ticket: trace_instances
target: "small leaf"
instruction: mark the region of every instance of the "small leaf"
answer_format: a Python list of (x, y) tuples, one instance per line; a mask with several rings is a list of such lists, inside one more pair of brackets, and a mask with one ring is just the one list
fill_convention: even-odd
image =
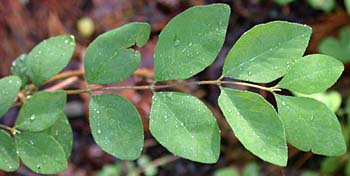
[(215, 118), (210, 111), (201, 101), (194, 97), (183, 93), (173, 92), (157, 92), (153, 97), (152, 108), (150, 116), (150, 131), (157, 141), (172, 153), (191, 160), (203, 163), (215, 163), (218, 159), (220, 151), (220, 132)]
[(154, 64), (155, 74), (155, 80), (157, 81), (183, 79), (189, 78), (203, 70), (215, 60), (224, 42), (230, 14), (230, 9), (228, 5), (222, 4), (211, 4), (213, 5), (198, 6), (190, 8), (173, 18), (162, 31), (159, 37), (155, 52)]
[(318, 48), (319, 52), (325, 54), (329, 55), (343, 62), (349, 63), (350, 61), (350, 28), (348, 25), (340, 30), (339, 37), (338, 36), (339, 39), (332, 37), (328, 37), (321, 41)]
[(274, 2), (280, 5), (285, 5), (294, 1), (295, 0), (274, 0)]
[(37, 87), (61, 71), (69, 62), (74, 52), (75, 44), (74, 36), (70, 35), (59, 35), (61, 36), (52, 37), (48, 39), (43, 41), (34, 47), (31, 52), (27, 55), (26, 62), (27, 67), (29, 76), (31, 80)]
[(265, 24), (257, 25), (242, 35), (238, 41), (234, 45), (227, 56), (223, 70), (223, 76), (241, 80), (259, 83), (268, 83), (286, 74), (292, 65), (303, 56), (312, 32), (309, 26), (294, 23), (278, 21), (274, 21)]
[(235, 169), (231, 167), (227, 167), (225, 168), (221, 168), (215, 171), (214, 176), (240, 176), (239, 172)]
[(0, 130), (0, 169), (5, 171), (8, 172), (12, 172), (16, 170), (19, 166), (19, 159), (16, 152), (15, 144), (13, 140), (10, 135), (6, 132), (2, 130)]
[(141, 120), (138, 112), (131, 102), (117, 95), (109, 94), (101, 95), (92, 96), (89, 108), (90, 118), (89, 118), (92, 134), (97, 144), (105, 151), (113, 155), (114, 156), (124, 160), (133, 160), (138, 158), (141, 154), (142, 149), (144, 140), (143, 128)]
[(53, 174), (58, 173), (63, 171), (67, 168), (67, 164), (65, 154), (63, 149), (59, 143), (51, 136), (45, 133), (20, 133), (15, 136), (17, 149), (18, 150), (18, 154), (21, 159), (26, 166), (35, 172), (43, 174)]
[[(349, 14), (350, 14), (350, 0), (344, 0), (344, 4), (346, 9)], [(349, 165), (350, 165), (350, 164), (349, 163)]]
[(283, 125), (274, 108), (263, 98), (258, 94), (246, 91), (235, 90), (226, 88), (221, 88), (221, 94), (219, 98), (219, 105), (223, 113), (231, 127), (235, 135), (245, 148), (257, 156), (264, 160), (280, 166), (286, 166), (288, 157), (287, 154), (286, 139)]
[(341, 75), (344, 69), (343, 64), (337, 60), (329, 56), (325, 55), (318, 54), (309, 55), (304, 57), (293, 66), (281, 81), (277, 85), (278, 88), (283, 88), (301, 93), (308, 94), (312, 94), (322, 92), (324, 91), (334, 84)]
[(333, 10), (335, 6), (335, 0), (308, 0), (309, 5), (315, 9), (324, 11), (325, 12), (329, 12)]
[(9, 76), (0, 79), (0, 118), (7, 112), (12, 105), (15, 100), (20, 89), (21, 83), (21, 81), (19, 77), (15, 76)]
[(260, 170), (259, 165), (255, 162), (251, 162), (247, 164), (246, 164), (243, 169), (243, 173), (242, 176), (259, 176), (260, 174)]
[(64, 91), (57, 91), (53, 92), (40, 92), (35, 94), (23, 104), (18, 116), (15, 127), (21, 130), (30, 131), (41, 131), (48, 128), (54, 124), (59, 117), (60, 117), (66, 102), (66, 95)]
[(147, 41), (149, 37), (150, 33), (150, 24), (145, 23), (134, 22), (136, 23), (130, 23), (107, 32), (99, 36), (88, 46), (84, 62), (86, 78), (89, 84), (108, 84), (117, 82), (122, 81), (129, 77), (137, 68), (140, 64), (141, 58), (140, 52), (132, 49), (131, 47), (135, 45), (139, 47), (143, 46)]
[(44, 131), (51, 136), (61, 145), (64, 150), (66, 158), (67, 159), (68, 159), (71, 153), (73, 142), (73, 135), (71, 127), (68, 120), (66, 116), (62, 111), (59, 116), (54, 125)]
[(322, 103), (314, 99), (302, 97), (294, 97), (278, 95), (275, 95), (277, 102), (279, 114), (283, 122), (286, 129), (286, 133), (288, 142), (297, 148), (303, 151), (311, 151), (316, 154), (330, 156), (335, 156), (344, 154), (346, 150), (345, 142), (342, 133), (340, 125), (335, 114), (331, 111)]
[(18, 56), (12, 64), (11, 69), (11, 73), (14, 75), (18, 76), (22, 81), (22, 87), (28, 83), (29, 79), (29, 77), (27, 73), (28, 72), (27, 68), (26, 59), (27, 55), (25, 54), (21, 54), (23, 55)]

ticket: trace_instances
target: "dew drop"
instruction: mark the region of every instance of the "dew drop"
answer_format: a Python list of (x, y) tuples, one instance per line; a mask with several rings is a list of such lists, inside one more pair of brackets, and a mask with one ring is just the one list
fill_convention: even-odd
[(274, 69), (277, 70), (279, 68), (276, 66), (274, 66)]
[(177, 39), (177, 41), (176, 39), (174, 45), (177, 46), (180, 44), (180, 40)]
[(35, 120), (35, 114), (32, 114), (30, 118), (30, 120), (33, 120), (31, 121)]
[(191, 47), (192, 46), (192, 42), (190, 42), (188, 46)]
[(9, 80), (9, 84), (11, 84), (13, 81), (14, 80)]
[(251, 76), (252, 74), (252, 72), (248, 72), (248, 75)]
[(192, 134), (191, 138), (194, 139), (194, 136)]
[(180, 125), (183, 126), (184, 126), (184, 123), (182, 121)]
[(64, 43), (67, 44), (69, 42), (66, 38), (66, 40), (64, 40)]
[(285, 101), (282, 101), (282, 105), (285, 106), (286, 105)]
[(99, 134), (101, 134), (102, 133), (100, 129), (98, 129), (97, 132)]

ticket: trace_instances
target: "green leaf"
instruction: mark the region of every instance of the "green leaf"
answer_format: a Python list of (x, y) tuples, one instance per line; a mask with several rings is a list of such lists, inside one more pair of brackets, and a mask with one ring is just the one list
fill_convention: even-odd
[(319, 52), (325, 54), (332, 56), (343, 62), (347, 62), (347, 64), (350, 60), (350, 27), (348, 26), (343, 28), (340, 31), (338, 39), (334, 37), (328, 37), (321, 41), (318, 48)]
[(24, 164), (29, 168), (35, 172), (43, 174), (53, 174), (58, 173), (63, 171), (67, 168), (67, 164), (65, 154), (63, 149), (59, 143), (51, 136), (45, 133), (32, 133), (20, 133), (15, 136), (17, 149), (18, 150), (18, 154)]
[(294, 97), (278, 95), (275, 94), (277, 102), (279, 114), (283, 122), (286, 129), (286, 133), (288, 142), (297, 148), (303, 151), (311, 151), (316, 154), (331, 156), (335, 156), (344, 154), (346, 150), (345, 142), (342, 133), (340, 125), (334, 113), (328, 109), (326, 105), (314, 99), (302, 97)]
[(277, 87), (279, 88), (283, 88), (287, 89), (301, 93), (308, 94), (312, 94), (322, 92), (324, 91), (334, 84), (341, 75), (344, 69), (343, 64), (337, 60), (329, 56), (325, 55), (318, 54), (309, 55), (304, 57), (299, 61), (292, 67), (278, 84)]
[(231, 167), (225, 167), (227, 168), (222, 168), (215, 171), (214, 176), (240, 176), (239, 172), (235, 169)]
[(300, 175), (303, 176), (319, 176), (319, 173), (314, 171), (305, 171), (307, 172), (304, 172)]
[(350, 0), (344, 0), (344, 4), (346, 9), (349, 14), (350, 14)]
[(218, 159), (220, 151), (220, 132), (215, 118), (210, 111), (201, 101), (194, 97), (183, 93), (173, 92), (157, 92), (153, 97), (152, 108), (150, 116), (150, 131), (157, 141), (171, 152), (184, 158), (203, 163), (215, 163)]
[(26, 54), (22, 54), (16, 58), (13, 62), (11, 68), (11, 70), (12, 74), (18, 76), (22, 81), (22, 87), (28, 83), (29, 79), (29, 77), (27, 73), (28, 71), (27, 67), (26, 60), (27, 55)]
[(73, 135), (71, 127), (68, 120), (66, 116), (62, 111), (59, 115), (59, 116), (54, 125), (44, 131), (51, 136), (61, 145), (64, 150), (66, 158), (67, 159), (68, 159), (71, 153), (73, 142)]
[(31, 52), (27, 55), (26, 62), (27, 67), (29, 76), (31, 80), (37, 87), (61, 71), (69, 62), (74, 52), (75, 44), (74, 36), (70, 35), (59, 35), (61, 36), (52, 37), (48, 39), (43, 41), (34, 47)]
[(348, 160), (348, 162), (346, 164), (345, 170), (344, 171), (346, 175), (350, 175), (350, 160)]
[(321, 168), (320, 170), (323, 175), (334, 175), (336, 171), (337, 171), (341, 164), (338, 157), (328, 157), (323, 160), (322, 160), (321, 164)]
[(24, 103), (20, 111), (16, 122), (15, 127), (21, 130), (30, 131), (41, 131), (48, 128), (54, 124), (59, 117), (60, 117), (66, 102), (66, 95), (64, 91), (57, 91), (53, 92), (40, 92), (35, 94), (29, 99)]
[(155, 80), (157, 81), (183, 79), (189, 78), (203, 70), (215, 60), (224, 42), (230, 14), (230, 9), (228, 5), (222, 4), (211, 4), (213, 5), (199, 6), (190, 8), (173, 18), (162, 31), (159, 36), (158, 42), (155, 51), (154, 65), (155, 73)]
[(312, 98), (319, 101), (323, 103), (333, 112), (337, 112), (340, 107), (342, 102), (342, 98), (339, 92), (335, 91), (328, 91), (330, 92), (325, 92), (313, 94), (308, 95), (295, 92), (292, 93), (297, 96), (304, 97)]
[(227, 56), (223, 70), (223, 76), (241, 80), (259, 83), (265, 83), (270, 82), (284, 75), (297, 60), (301, 59), (304, 53), (311, 35), (311, 27), (294, 23), (278, 21), (274, 21), (265, 24), (257, 25), (242, 35), (238, 41), (234, 45)]
[(16, 152), (15, 144), (13, 140), (10, 135), (6, 132), (2, 130), (0, 130), (0, 169), (5, 171), (8, 172), (12, 172), (16, 170), (19, 166), (19, 159)]
[(309, 5), (315, 9), (320, 10), (327, 12), (329, 12), (334, 9), (335, 5), (335, 0), (308, 0)]
[(286, 166), (288, 157), (287, 154), (287, 150), (285, 133), (283, 125), (272, 105), (267, 102), (264, 98), (257, 94), (252, 92), (236, 90), (225, 88), (221, 88), (221, 94), (219, 98), (219, 105), (222, 111), (233, 131), (235, 135), (245, 148), (262, 159), (271, 163), (281, 166)]
[(0, 118), (7, 112), (12, 105), (15, 100), (20, 89), (21, 83), (21, 81), (19, 77), (15, 76), (6, 76), (8, 77), (1, 78), (0, 81)]
[(117, 95), (109, 94), (101, 95), (92, 96), (89, 108), (90, 118), (89, 118), (92, 134), (97, 144), (105, 151), (109, 153), (114, 156), (124, 160), (133, 160), (138, 158), (141, 154), (142, 149), (144, 140), (143, 128), (141, 120), (137, 110), (130, 101), (121, 97)]
[(258, 173), (260, 173), (260, 169), (258, 164), (254, 162), (252, 162), (248, 163), (248, 164), (244, 166), (243, 171), (243, 172), (242, 176), (257, 176), (261, 175)]
[(280, 5), (285, 5), (294, 1), (295, 0), (274, 0), (274, 2)]
[(122, 81), (129, 77), (137, 68), (140, 64), (141, 58), (140, 52), (135, 50), (131, 48), (135, 45), (139, 47), (143, 46), (147, 41), (149, 37), (150, 33), (150, 25), (146, 23), (135, 22), (124, 25), (113, 30), (107, 32), (97, 37), (87, 48), (84, 62), (85, 70), (85, 75), (88, 83), (93, 84), (108, 84), (117, 82)]

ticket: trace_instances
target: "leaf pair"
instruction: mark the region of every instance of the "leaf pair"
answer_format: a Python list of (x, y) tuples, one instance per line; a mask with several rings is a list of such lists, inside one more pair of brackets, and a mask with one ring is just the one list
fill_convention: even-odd
[[(213, 62), (217, 56), (224, 42), (230, 13), (229, 6), (221, 4), (215, 4), (211, 5), (194, 7), (187, 10), (173, 18), (162, 31), (159, 37), (155, 52), (154, 64), (155, 72), (155, 81), (186, 79), (191, 77), (203, 70)], [(150, 119), (150, 131), (157, 141), (171, 152), (176, 155), (195, 161), (205, 163), (214, 163), (218, 160), (220, 152), (220, 132), (215, 118), (207, 107), (199, 100), (195, 97), (183, 93), (173, 92), (158, 92), (154, 94)]]
[[(90, 84), (109, 84), (119, 82), (128, 78), (138, 67), (141, 61), (141, 56), (139, 52), (130, 48), (135, 45), (139, 47), (143, 46), (148, 40), (150, 33), (150, 28), (149, 24), (136, 22), (128, 24), (105, 33), (99, 36), (91, 43), (87, 49), (84, 63), (86, 80)], [(128, 160), (133, 160), (138, 158), (141, 154), (144, 138), (142, 122), (137, 110), (130, 101), (117, 95), (109, 94), (104, 95), (95, 95), (91, 97), (89, 108), (90, 117), (89, 120), (93, 137), (97, 144), (105, 151), (121, 159)]]
[(63, 112), (63, 108), (66, 102), (66, 95), (64, 91), (58, 91), (54, 92), (41, 92), (34, 95), (24, 103), (21, 109), (14, 128), (22, 132), (14, 134), (15, 141), (11, 138), (12, 137), (1, 130), (1, 136), (5, 142), (0, 144), (0, 148), (3, 153), (0, 154), (5, 157), (0, 159), (0, 168), (7, 171), (15, 171), (19, 165), (18, 156), (27, 167), (38, 173), (49, 174), (61, 172), (67, 168), (67, 159), (69, 158), (72, 146), (73, 137), (71, 128), (67, 119)]

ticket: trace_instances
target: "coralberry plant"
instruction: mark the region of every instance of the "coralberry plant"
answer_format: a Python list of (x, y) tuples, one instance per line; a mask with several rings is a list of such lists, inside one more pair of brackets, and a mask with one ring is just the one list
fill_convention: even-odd
[[(74, 36), (63, 35), (50, 38), (40, 43), (27, 54), (22, 55), (13, 63), (12, 76), (5, 77), (0, 80), (0, 115), (4, 114), (13, 104), (19, 93), (23, 94), (22, 105), (14, 127), (1, 125), (0, 138), (0, 169), (7, 171), (15, 171), (19, 166), (19, 160), (34, 172), (46, 174), (58, 173), (66, 169), (72, 146), (72, 130), (63, 111), (67, 95), (87, 93), (91, 96), (89, 107), (89, 119), (92, 135), (97, 144), (106, 152), (122, 160), (136, 160), (143, 150), (144, 132), (139, 113), (130, 101), (116, 94), (97, 94), (96, 91), (127, 89), (147, 89), (153, 92), (149, 126), (152, 135), (158, 142), (173, 154), (194, 161), (204, 163), (216, 163), (220, 153), (220, 131), (215, 118), (207, 106), (194, 96), (184, 93), (161, 90), (177, 86), (212, 84), (220, 88), (219, 106), (235, 135), (247, 150), (263, 160), (279, 166), (286, 166), (288, 157), (287, 142), (303, 151), (311, 151), (316, 154), (333, 156), (345, 154), (346, 146), (336, 115), (322, 103), (311, 98), (287, 96), (279, 94), (282, 89), (305, 94), (312, 94), (324, 91), (336, 82), (343, 70), (343, 64), (330, 56), (317, 54), (303, 56), (311, 34), (311, 28), (307, 26), (288, 22), (278, 21), (257, 25), (242, 35), (229, 52), (223, 67), (222, 76), (215, 80), (206, 80), (190, 82), (179, 81), (169, 84), (163, 84), (170, 80), (181, 80), (190, 78), (212, 64), (219, 52), (224, 42), (230, 14), (230, 7), (221, 3), (190, 8), (172, 19), (160, 34), (154, 56), (154, 81), (151, 85), (110, 87), (107, 85), (125, 80), (136, 70), (141, 60), (140, 52), (132, 48), (136, 46), (141, 48), (147, 41), (150, 34), (150, 27), (148, 23), (136, 22), (127, 24), (98, 36), (87, 48), (84, 62), (85, 76), (88, 86), (82, 89), (74, 90), (39, 91), (41, 86), (65, 67), (72, 56), (75, 46)], [(228, 85), (241, 85), (264, 90), (270, 92), (275, 96), (277, 103), (277, 110), (259, 94), (247, 91), (233, 89)], [(268, 83), (278, 79), (281, 79), (274, 87), (265, 87), (260, 83)], [(91, 88), (93, 84), (105, 85), (99, 88)]]

